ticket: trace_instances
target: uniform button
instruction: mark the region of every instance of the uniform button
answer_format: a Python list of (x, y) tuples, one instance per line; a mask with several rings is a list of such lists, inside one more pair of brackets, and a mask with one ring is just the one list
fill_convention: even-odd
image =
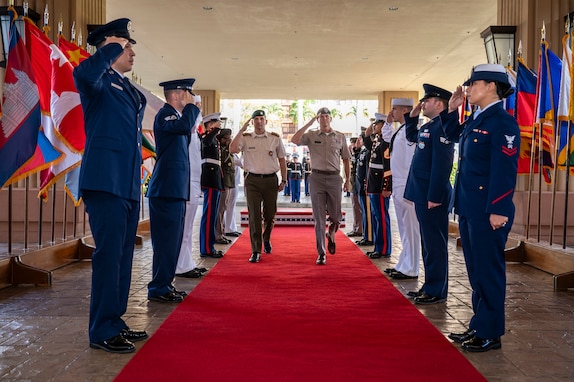
[(483, 186), (479, 186), (479, 190), (482, 190), (483, 188)]
[(459, 157), (458, 159), (459, 161), (462, 160), (462, 157)]
[(478, 142), (478, 141), (475, 137), (474, 142), (474, 143)]

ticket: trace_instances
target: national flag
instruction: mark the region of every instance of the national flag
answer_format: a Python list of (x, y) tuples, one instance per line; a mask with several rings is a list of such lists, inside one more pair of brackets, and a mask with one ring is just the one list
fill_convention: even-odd
[[(518, 62), (516, 82), (516, 97), (515, 116), (520, 129), (521, 142), (520, 153), (518, 161), (518, 174), (530, 174), (531, 166), (531, 157), (534, 127), (535, 117), (536, 91), (537, 78), (536, 74), (527, 67), (522, 58), (518, 58)], [(537, 159), (538, 151), (535, 151), (534, 173), (538, 173)]]
[(465, 93), (462, 105), (460, 106), (459, 117), (459, 123), (463, 123), (469, 118), (472, 113), (476, 108), (475, 106), (470, 104), (466, 95)]
[[(73, 82), (72, 73), (73, 69), (63, 54), (39, 28), (28, 19), (26, 19), (26, 27), (27, 46), (31, 56), (31, 62), (36, 78), (44, 78), (39, 82), (42, 111), (42, 127), (47, 137), (54, 147), (63, 153), (63, 160), (52, 164), (49, 169), (43, 170), (40, 175), (41, 182), (39, 196), (45, 198), (51, 186), (73, 168), (79, 166), (81, 159), (81, 155), (71, 148), (59, 133), (58, 128), (66, 124), (77, 125), (83, 134), (83, 116), (79, 102), (79, 96), (74, 86), (73, 91), (76, 95), (76, 102), (62, 103), (57, 90), (61, 87), (61, 83)], [(74, 115), (70, 110), (80, 109), (80, 115)], [(73, 94), (66, 98), (74, 100)]]
[(16, 15), (14, 8), (9, 7), (12, 22), (10, 28), (10, 40), (3, 92), (2, 112), (0, 142), (0, 188), (16, 180), (11, 179), (33, 156), (37, 151), (41, 115), (38, 89), (30, 63), (30, 58), (14, 22)]
[(546, 183), (551, 183), (550, 172), (554, 167), (555, 133), (557, 118), (557, 108), (559, 99), (560, 87), (560, 80), (562, 68), (562, 61), (549, 49), (547, 41), (542, 41), (541, 46), (538, 73), (536, 117), (538, 126), (541, 130), (543, 149), (542, 166), (544, 170), (544, 175)]
[(73, 201), (76, 207), (80, 205), (81, 201), (79, 194), (79, 187), (80, 181), (79, 183), (80, 166), (77, 166), (70, 171), (66, 173), (65, 184), (64, 188), (67, 194)]
[[(573, 103), (571, 92), (572, 64), (573, 59), (571, 45), (571, 36), (567, 34), (563, 38), (562, 42), (563, 46), (562, 73), (561, 77), (559, 101), (557, 114), (558, 118), (557, 134), (559, 134), (558, 151), (557, 165), (563, 167), (567, 165), (567, 162), (570, 162), (571, 170), (574, 174), (574, 136), (572, 133), (572, 121), (574, 121), (574, 113), (570, 111)], [(570, 141), (570, 153), (568, 153), (568, 141)]]
[(86, 51), (73, 42), (67, 41), (63, 35), (59, 34), (58, 39), (58, 47), (64, 54), (70, 63), (75, 67), (79, 65), (79, 64), (91, 55)]
[(145, 160), (149, 158), (156, 158), (156, 151), (155, 147), (153, 143), (153, 135), (152, 131), (148, 130), (144, 130), (143, 132), (142, 130), (142, 160)]

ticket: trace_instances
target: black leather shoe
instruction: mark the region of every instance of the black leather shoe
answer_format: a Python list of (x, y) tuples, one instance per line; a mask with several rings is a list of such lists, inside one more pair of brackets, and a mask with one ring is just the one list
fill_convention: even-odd
[(233, 232), (229, 232), (225, 233), (225, 236), (236, 237), (238, 237), (242, 234), (236, 231)]
[(133, 343), (126, 339), (120, 334), (111, 338), (98, 343), (90, 343), (90, 347), (96, 349), (100, 349), (108, 352), (115, 353), (130, 353), (135, 351), (135, 347)]
[(383, 254), (379, 252), (373, 251), (371, 252), (367, 252), (367, 256), (372, 259), (386, 258), (390, 258), (392, 256), (389, 254)]
[(224, 256), (224, 253), (221, 251), (217, 250), (211, 253), (209, 253), (203, 254), (205, 253), (200, 254), (200, 257), (204, 258), (207, 257), (216, 258), (220, 258)]
[(260, 261), (261, 255), (259, 252), (253, 252), (250, 258), (249, 257), (249, 262), (254, 263), (256, 263)]
[(411, 291), (407, 292), (407, 296), (412, 298), (422, 296), (424, 293), (421, 288), (421, 290), (415, 291)]
[(263, 244), (264, 248), (264, 252), (268, 254), (271, 253), (272, 249), (272, 245), (271, 245), (270, 241), (264, 241)]
[(203, 277), (202, 273), (195, 268), (189, 271), (182, 273), (174, 275), (178, 277), (189, 278), (200, 278), (202, 275)]
[(194, 271), (199, 272), (201, 275), (202, 276), (206, 275), (208, 273), (208, 269), (203, 267), (198, 267), (194, 268)]
[(329, 253), (331, 254), (335, 254), (336, 250), (336, 244), (332, 236), (332, 234), (327, 233), (326, 236), (328, 240), (327, 248)]
[(456, 343), (462, 343), (471, 339), (475, 337), (477, 331), (473, 329), (469, 329), (462, 333), (451, 333), (447, 336)]
[(180, 294), (175, 292), (175, 291), (171, 291), (161, 296), (147, 296), (150, 301), (162, 302), (167, 303), (178, 303), (182, 302), (184, 298), (185, 297)]
[(134, 342), (144, 340), (148, 338), (148, 335), (146, 331), (138, 331), (132, 330), (128, 328), (124, 328), (120, 333), (123, 338), (129, 341)]
[(326, 263), (326, 255), (324, 254), (319, 254), (318, 259), (317, 257), (316, 264), (319, 265), (325, 265)]
[(389, 275), (390, 275), (395, 272), (397, 272), (395, 268), (386, 268), (384, 271), (384, 273), (388, 274)]
[(231, 243), (231, 240), (224, 238), (220, 238), (222, 239), (216, 239), (215, 242), (217, 244), (221, 244), (226, 245)]
[(419, 277), (417, 276), (410, 276), (398, 271), (396, 271), (391, 273), (390, 272), (390, 277), (397, 280), (415, 279)]
[(348, 235), (346, 236), (351, 237), (358, 237), (363, 236), (363, 234), (355, 231), (352, 231), (346, 234)]
[(441, 303), (446, 301), (446, 298), (438, 298), (440, 297), (431, 296), (425, 293), (423, 293), (423, 294), (419, 296), (414, 298), (414, 303), (423, 305), (428, 304), (432, 304)]
[(362, 246), (370, 246), (374, 244), (372, 241), (362, 239), (355, 242), (357, 245)]
[(470, 352), (485, 352), (494, 349), (501, 349), (501, 343), (500, 338), (487, 339), (483, 339), (475, 336), (471, 339), (462, 343), (462, 348)]

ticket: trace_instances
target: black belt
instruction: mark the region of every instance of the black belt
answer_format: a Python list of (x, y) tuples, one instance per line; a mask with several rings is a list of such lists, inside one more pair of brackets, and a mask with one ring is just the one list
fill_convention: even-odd
[(339, 171), (325, 171), (316, 169), (312, 169), (312, 172), (325, 175), (338, 175), (339, 173)]
[(258, 174), (250, 172), (249, 171), (248, 175), (251, 176), (257, 177), (264, 178), (275, 176), (276, 176), (276, 173), (266, 174)]

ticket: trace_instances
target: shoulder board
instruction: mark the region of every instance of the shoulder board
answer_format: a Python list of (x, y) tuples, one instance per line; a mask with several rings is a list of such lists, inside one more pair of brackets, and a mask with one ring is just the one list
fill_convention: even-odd
[(241, 135), (246, 136), (251, 136), (251, 133), (245, 132)]
[(271, 132), (270, 134), (277, 137), (280, 137), (278, 133), (274, 132)]

